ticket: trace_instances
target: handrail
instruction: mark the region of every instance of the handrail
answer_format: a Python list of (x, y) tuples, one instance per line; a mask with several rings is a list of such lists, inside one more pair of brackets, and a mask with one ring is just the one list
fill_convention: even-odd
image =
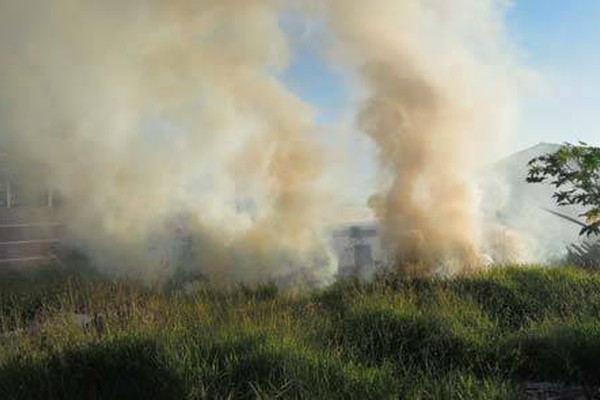
[(27, 262), (40, 261), (50, 260), (55, 259), (55, 256), (40, 256), (38, 257), (14, 258), (10, 259), (0, 259), (0, 264), (7, 263)]
[(62, 241), (59, 239), (39, 239), (35, 240), (28, 240), (14, 241), (0, 242), (0, 246), (9, 245), (30, 244), (38, 244), (55, 243), (59, 243)]
[(16, 224), (12, 224), (0, 225), (0, 228), (8, 228), (35, 227), (56, 226), (61, 226), (65, 224), (58, 222), (41, 222), (39, 223), (30, 223)]

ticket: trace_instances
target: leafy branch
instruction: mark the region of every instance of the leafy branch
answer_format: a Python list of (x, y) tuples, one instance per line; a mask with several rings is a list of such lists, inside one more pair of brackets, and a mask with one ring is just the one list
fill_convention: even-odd
[(578, 205), (584, 207), (586, 211), (579, 215), (585, 219), (585, 223), (579, 234), (588, 236), (600, 234), (600, 148), (580, 142), (579, 145), (565, 144), (556, 152), (547, 154), (534, 158), (528, 164), (529, 169), (527, 178), (527, 182), (534, 183), (549, 183), (556, 188), (553, 197), (558, 205)]

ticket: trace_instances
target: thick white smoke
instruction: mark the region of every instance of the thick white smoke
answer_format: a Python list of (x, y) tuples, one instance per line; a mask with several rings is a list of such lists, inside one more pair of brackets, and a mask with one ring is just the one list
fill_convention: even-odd
[(182, 250), (162, 233), (165, 222), (185, 218), (185, 229), (192, 232), (187, 261), (206, 273), (228, 280), (252, 280), (305, 273), (320, 281), (335, 271), (324, 237), (324, 225), (336, 208), (335, 187), (323, 188), (330, 158), (314, 120), (314, 111), (276, 77), (289, 66), (293, 50), (281, 22), (283, 14), (296, 13), (319, 22), (331, 36), (331, 59), (339, 68), (356, 72), (355, 84), (368, 94), (358, 115), (359, 127), (377, 144), (382, 185), (372, 203), (399, 255), (400, 263), (428, 270), (443, 265), (452, 269), (478, 265), (483, 241), (472, 174), (481, 159), (491, 155), (505, 137), (513, 118), (514, 60), (503, 26), (504, 6), (493, 0), (325, 0), (301, 6), (282, 0), (133, 0), (128, 2), (73, 0), (0, 0), (0, 136), (3, 148), (21, 168), (20, 176), (31, 176), (32, 164), (39, 173), (28, 182), (52, 186), (62, 196), (69, 234), (103, 266), (156, 274)]

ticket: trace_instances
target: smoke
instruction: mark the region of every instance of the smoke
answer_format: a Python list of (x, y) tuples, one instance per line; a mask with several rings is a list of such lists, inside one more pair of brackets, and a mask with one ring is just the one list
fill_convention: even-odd
[(514, 105), (514, 60), (503, 26), (504, 5), (492, 0), (397, 0), (328, 0), (299, 7), (286, 0), (174, 0), (88, 1), (0, 0), (0, 139), (3, 150), (12, 157), (21, 181), (55, 188), (63, 203), (69, 237), (104, 267), (155, 276), (170, 270), (185, 253), (185, 262), (218, 279), (247, 281), (305, 275), (322, 282), (332, 275), (334, 262), (325, 238), (324, 223), (336, 208), (335, 187), (323, 187), (330, 170), (331, 149), (323, 144), (312, 107), (298, 98), (277, 78), (290, 64), (294, 50), (280, 20), (287, 12), (323, 22), (333, 44), (329, 57), (338, 68), (348, 71), (357, 93), (366, 94), (358, 115), (359, 127), (377, 144), (381, 186), (370, 203), (381, 221), (402, 265), (428, 271), (437, 268), (475, 267), (480, 263), (482, 244), (478, 199), (472, 176), (480, 161), (493, 155), (510, 129)]
[(342, 50), (338, 52), (337, 58), (353, 64), (367, 93), (358, 117), (360, 127), (377, 144), (380, 169), (384, 178), (380, 193), (372, 197), (371, 205), (383, 223), (388, 239), (396, 249), (399, 266), (407, 271), (420, 273), (442, 269), (447, 272), (476, 267), (484, 263), (477, 190), (473, 176), (481, 162), (490, 160), (507, 137), (513, 117), (514, 93), (516, 78), (512, 51), (503, 28), (505, 5), (493, 0), (429, 1), (403, 1), (377, 0), (366, 2), (355, 0), (330, 0), (328, 10), (329, 18)]
[[(307, 255), (326, 252), (318, 236), (320, 213), (327, 210), (320, 202), (319, 180), (324, 166), (319, 142), (314, 139), (313, 110), (282, 85), (275, 75), (287, 67), (290, 59), (288, 40), (278, 24), (282, 3), (276, 0), (162, 1), (156, 0), (110, 1), (34, 0), (22, 1), (2, 0), (0, 4), (0, 73), (2, 150), (19, 160), (21, 177), (37, 165), (40, 177), (31, 186), (45, 184), (56, 189), (63, 200), (69, 234), (103, 266), (125, 271), (136, 266), (149, 275), (159, 274), (173, 249), (159, 234), (163, 221), (179, 217), (179, 228), (184, 225), (213, 251), (200, 253), (195, 261), (228, 276), (242, 275), (244, 279), (265, 279), (272, 275), (291, 273), (283, 266), (267, 265), (267, 255), (292, 253), (298, 260), (307, 261)], [(230, 252), (243, 260), (251, 259), (267, 271), (251, 271), (256, 265), (234, 266)], [(245, 198), (247, 207), (239, 205)]]
[(561, 263), (566, 255), (568, 246), (579, 241), (577, 226), (553, 213), (557, 212), (575, 219), (584, 211), (578, 207), (557, 206), (553, 197), (554, 189), (551, 185), (533, 185), (526, 182), (528, 171), (528, 161), (541, 155), (556, 152), (561, 146), (543, 143), (520, 152), (511, 155), (485, 168), (480, 177), (483, 199), (482, 209), (485, 216), (484, 226), (486, 233), (488, 252), (494, 255), (494, 261), (501, 263), (535, 263), (552, 264)]

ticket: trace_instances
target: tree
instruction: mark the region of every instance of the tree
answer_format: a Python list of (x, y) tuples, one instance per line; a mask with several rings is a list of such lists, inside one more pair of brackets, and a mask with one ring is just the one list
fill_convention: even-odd
[(580, 215), (586, 219), (579, 234), (588, 236), (600, 234), (600, 148), (581, 142), (579, 145), (565, 144), (556, 152), (543, 155), (532, 159), (528, 164), (529, 169), (527, 178), (527, 182), (534, 183), (541, 183), (548, 182), (557, 189), (553, 195), (558, 205), (578, 205), (583, 207), (586, 211)]

